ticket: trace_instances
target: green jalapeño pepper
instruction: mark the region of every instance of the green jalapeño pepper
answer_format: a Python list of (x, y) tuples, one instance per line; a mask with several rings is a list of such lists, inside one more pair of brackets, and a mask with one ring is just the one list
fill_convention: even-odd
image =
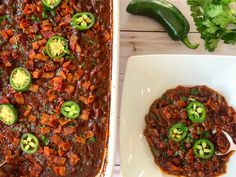
[(204, 105), (200, 102), (196, 101), (193, 101), (189, 103), (186, 109), (187, 109), (188, 118), (194, 123), (201, 123), (205, 121), (206, 117), (206, 110)]
[(187, 135), (188, 129), (186, 125), (182, 123), (177, 123), (175, 124), (171, 127), (169, 131), (169, 135), (170, 139), (176, 142), (182, 141)]
[(62, 105), (60, 111), (62, 115), (68, 118), (72, 119), (77, 118), (80, 114), (80, 108), (78, 104), (73, 101), (65, 101)]
[(77, 29), (78, 30), (82, 31), (90, 29), (94, 24), (95, 22), (95, 17), (92, 13), (88, 12), (81, 12), (76, 14), (72, 17), (71, 26)]
[(38, 150), (39, 142), (37, 138), (38, 137), (36, 137), (33, 135), (29, 133), (25, 133), (27, 134), (23, 134), (21, 138), (20, 145), (21, 149), (25, 152), (29, 154), (33, 154)]
[(51, 37), (48, 41), (46, 45), (46, 51), (48, 55), (52, 58), (57, 59), (55, 58), (60, 58), (67, 54), (70, 54), (70, 51), (68, 49), (68, 42), (65, 38), (58, 36), (54, 36), (52, 37)]
[(149, 17), (157, 21), (161, 24), (163, 25), (170, 37), (174, 40), (181, 40), (187, 47), (191, 49), (195, 49), (198, 48), (199, 44), (192, 44), (189, 40), (188, 35), (190, 28), (190, 26), (187, 20), (181, 12), (173, 5), (164, 0), (132, 0), (130, 4), (129, 4), (127, 8), (127, 12), (137, 15), (141, 15)]
[(20, 67), (19, 68), (15, 68), (12, 72), (10, 76), (10, 83), (13, 88), (17, 91), (24, 92), (22, 91), (27, 91), (31, 84), (32, 80), (31, 75), (27, 69)]
[(44, 4), (44, 9), (47, 10), (53, 10), (59, 6), (62, 0), (42, 0), (43, 6)]
[(214, 146), (212, 142), (206, 139), (200, 139), (198, 140), (194, 143), (194, 144), (193, 148), (195, 156), (196, 156), (203, 159), (207, 159), (211, 158), (214, 153)]
[(13, 105), (9, 104), (1, 104), (0, 107), (0, 119), (3, 123), (7, 125), (11, 125), (15, 123), (16, 122), (18, 117), (17, 112), (17, 111)]

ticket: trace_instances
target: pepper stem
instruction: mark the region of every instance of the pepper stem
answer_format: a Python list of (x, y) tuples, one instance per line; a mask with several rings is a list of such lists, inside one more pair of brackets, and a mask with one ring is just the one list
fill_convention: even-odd
[(186, 36), (180, 40), (189, 48), (192, 49), (197, 49), (199, 47), (199, 43), (192, 44), (189, 39), (188, 36)]

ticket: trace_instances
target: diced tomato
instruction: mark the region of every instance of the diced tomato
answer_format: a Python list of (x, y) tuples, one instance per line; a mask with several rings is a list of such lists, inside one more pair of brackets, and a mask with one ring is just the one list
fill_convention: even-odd
[(78, 80), (80, 80), (83, 75), (84, 75), (84, 71), (80, 68), (77, 68), (79, 69), (75, 72), (74, 77)]
[(50, 79), (54, 77), (54, 72), (43, 72), (42, 76), (41, 77), (41, 78)]
[(84, 120), (88, 120), (89, 119), (90, 111), (85, 109), (84, 111), (83, 109), (81, 116), (80, 114), (80, 119)]
[(4, 40), (8, 39), (8, 35), (6, 31), (4, 30), (3, 30), (0, 32), (2, 37)]
[(61, 18), (61, 23), (60, 21), (59, 27), (64, 26), (70, 24), (71, 20), (71, 15), (69, 14)]
[(63, 133), (65, 136), (70, 135), (76, 132), (76, 127), (70, 127), (72, 126), (63, 128)]
[(49, 157), (50, 155), (50, 148), (47, 146), (45, 146), (44, 149), (44, 154)]
[(50, 127), (46, 126), (47, 127), (42, 127), (41, 130), (41, 134), (45, 135), (46, 134), (50, 133)]
[(30, 26), (29, 20), (28, 22), (26, 19), (23, 19), (21, 20), (19, 25), (21, 29), (25, 30), (26, 28)]
[(75, 81), (75, 77), (70, 73), (68, 73), (66, 78), (67, 78), (68, 83), (73, 84)]
[(37, 177), (40, 175), (43, 169), (39, 164), (35, 163), (31, 172), (32, 176)]
[(48, 39), (55, 35), (56, 34), (52, 31), (51, 30), (53, 29), (50, 29), (51, 27), (49, 29), (43, 28), (44, 29), (40, 31), (42, 34), (44, 38)]
[(49, 159), (50, 163), (51, 163), (55, 165), (55, 164), (58, 165), (64, 165), (66, 162), (66, 158), (64, 157), (56, 156), (52, 155), (48, 157), (50, 158)]
[(75, 89), (76, 88), (72, 85), (67, 85), (65, 89), (65, 91), (69, 94), (73, 93)]
[(53, 132), (56, 133), (61, 133), (62, 129), (62, 126), (60, 124), (56, 129), (55, 128)]
[(5, 104), (9, 103), (9, 101), (7, 97), (5, 96), (0, 96), (0, 104)]
[(75, 51), (76, 47), (76, 44), (79, 38), (78, 39), (78, 35), (74, 34), (73, 34), (70, 39), (70, 47), (72, 51)]
[(58, 120), (55, 115), (49, 115), (45, 113), (44, 112), (41, 119), (41, 123), (45, 125), (47, 125), (51, 127), (56, 128), (59, 122), (58, 121)]
[(63, 143), (63, 139), (57, 134), (54, 134), (51, 138), (52, 142), (58, 146), (62, 145), (60, 144)]
[(69, 156), (70, 163), (74, 166), (77, 164), (80, 159), (81, 158), (77, 157), (79, 156), (73, 153), (70, 153)]
[(26, 69), (31, 71), (35, 69), (34, 65), (34, 61), (33, 60), (29, 60), (25, 62), (25, 67)]
[(36, 70), (32, 72), (32, 77), (36, 79), (40, 78), (40, 77), (42, 73), (43, 72), (38, 69), (36, 69)]
[(63, 91), (62, 90), (63, 81), (61, 77), (55, 77), (50, 81), (52, 82), (50, 82), (53, 87), (54, 90), (59, 92)]
[(41, 61), (46, 61), (50, 58), (49, 57), (40, 53), (39, 53), (37, 54), (36, 55), (36, 59), (40, 60)]
[(63, 126), (72, 121), (73, 120), (69, 119), (60, 118), (59, 121), (60, 125), (62, 125)]
[(77, 142), (83, 144), (87, 143), (86, 142), (86, 139), (79, 136), (77, 136), (76, 139)]
[(39, 49), (39, 47), (38, 42), (33, 42), (32, 44), (32, 48), (35, 50)]
[(86, 139), (88, 139), (92, 137), (94, 137), (94, 132), (90, 131), (86, 131), (84, 134)]
[(31, 91), (37, 93), (39, 89), (39, 85), (34, 84), (33, 83), (29, 89)]
[(60, 144), (59, 148), (60, 146), (64, 151), (68, 151), (71, 147), (71, 144), (68, 142), (62, 142), (64, 143)]
[(62, 166), (64, 167), (53, 167), (53, 170), (57, 175), (64, 176), (66, 175), (66, 167)]
[(70, 60), (68, 61), (63, 64), (63, 68), (68, 68), (69, 64), (70, 66), (71, 60)]
[(36, 122), (37, 118), (33, 115), (31, 113), (28, 118), (29, 122), (31, 122), (35, 124), (36, 124)]
[(65, 151), (64, 151), (61, 149), (58, 150), (58, 155), (61, 157), (65, 155)]
[(25, 102), (24, 98), (22, 94), (23, 93), (16, 93), (14, 94), (14, 98), (15, 98), (17, 103), (20, 104), (24, 104)]
[(94, 102), (95, 98), (95, 96), (91, 95), (87, 98), (87, 100), (88, 104), (92, 104)]
[(53, 89), (49, 89), (47, 93), (48, 98), (49, 102), (51, 102), (55, 100), (58, 96), (57, 95)]

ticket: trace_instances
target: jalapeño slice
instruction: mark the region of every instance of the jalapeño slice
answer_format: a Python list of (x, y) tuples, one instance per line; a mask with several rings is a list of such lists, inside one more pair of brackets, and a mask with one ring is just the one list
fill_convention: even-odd
[(48, 41), (46, 45), (46, 51), (48, 55), (52, 58), (60, 58), (64, 56), (65, 54), (69, 54), (70, 53), (68, 49), (68, 43), (66, 39), (60, 36), (55, 36), (51, 37)]
[(170, 129), (169, 132), (169, 136), (172, 141), (178, 142), (183, 140), (187, 135), (188, 129), (186, 125), (182, 123), (178, 123), (174, 124)]
[(94, 24), (95, 22), (95, 17), (92, 13), (88, 12), (81, 12), (76, 14), (72, 17), (71, 26), (77, 29), (77, 30), (81, 30), (82, 31), (90, 29)]
[(205, 121), (206, 117), (206, 110), (204, 105), (200, 102), (196, 101), (193, 101), (189, 103), (186, 109), (187, 109), (188, 118), (194, 123), (201, 123)]
[(3, 123), (7, 125), (11, 125), (15, 123), (16, 122), (18, 117), (17, 112), (17, 111), (13, 105), (9, 104), (1, 104), (0, 107), (0, 119)]
[(20, 145), (21, 149), (25, 152), (29, 154), (33, 154), (38, 150), (39, 142), (37, 138), (38, 137), (36, 137), (33, 135), (29, 133), (25, 133), (27, 134), (23, 134), (21, 138)]
[(63, 103), (60, 110), (61, 114), (66, 117), (72, 119), (77, 118), (80, 114), (80, 108), (78, 104), (73, 101), (67, 101)]
[(45, 9), (48, 10), (53, 10), (59, 6), (62, 0), (42, 0), (42, 2), (44, 6)]
[(10, 83), (13, 88), (17, 91), (24, 92), (22, 91), (27, 91), (31, 84), (32, 80), (31, 75), (27, 69), (20, 67), (16, 68), (12, 71), (12, 72), (10, 76)]
[(199, 139), (199, 140), (195, 142), (193, 148), (195, 156), (196, 156), (203, 159), (207, 159), (211, 158), (214, 153), (215, 149), (214, 151), (214, 146), (212, 142), (206, 139)]

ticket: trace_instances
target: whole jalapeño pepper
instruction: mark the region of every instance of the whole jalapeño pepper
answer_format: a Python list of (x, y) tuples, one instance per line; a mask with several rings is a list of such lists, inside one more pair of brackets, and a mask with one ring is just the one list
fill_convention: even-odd
[(199, 44), (192, 44), (189, 40), (188, 35), (190, 28), (190, 26), (187, 20), (184, 16), (180, 11), (180, 10), (170, 3), (164, 0), (132, 0), (128, 6), (126, 10), (131, 14), (140, 15), (152, 18), (153, 19), (160, 23), (166, 30), (168, 34), (172, 39), (177, 41), (180, 40), (190, 49), (194, 49), (198, 48)]

